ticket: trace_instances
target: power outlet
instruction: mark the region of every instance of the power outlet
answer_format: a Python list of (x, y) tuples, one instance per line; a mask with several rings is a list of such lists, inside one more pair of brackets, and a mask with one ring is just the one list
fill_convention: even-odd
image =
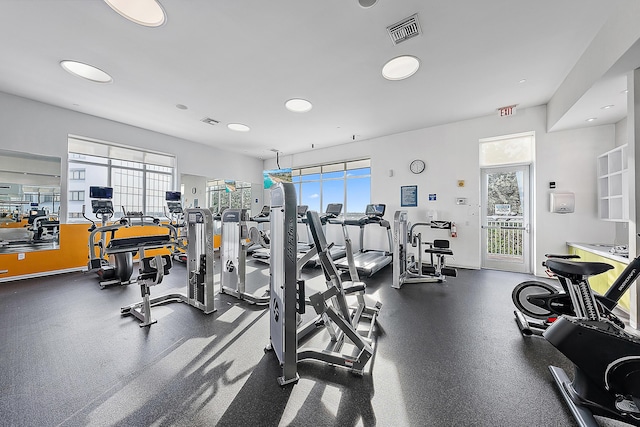
[(18, 260), (24, 260), (25, 258), (25, 253), (18, 253)]

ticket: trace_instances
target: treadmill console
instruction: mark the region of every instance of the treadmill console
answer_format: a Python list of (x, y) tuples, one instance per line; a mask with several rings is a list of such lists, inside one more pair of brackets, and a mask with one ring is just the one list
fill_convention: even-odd
[(308, 205), (298, 205), (297, 208), (297, 217), (300, 218), (305, 217), (308, 210)]
[(268, 222), (270, 218), (270, 206), (266, 205), (265, 204), (259, 214), (251, 218), (252, 221), (259, 222)]
[(340, 203), (331, 203), (333, 204), (328, 204), (326, 209), (325, 214), (327, 218), (335, 218), (339, 216), (342, 210), (343, 205)]
[(369, 204), (366, 208), (365, 214), (370, 217), (383, 217), (385, 212), (386, 206), (385, 204)]

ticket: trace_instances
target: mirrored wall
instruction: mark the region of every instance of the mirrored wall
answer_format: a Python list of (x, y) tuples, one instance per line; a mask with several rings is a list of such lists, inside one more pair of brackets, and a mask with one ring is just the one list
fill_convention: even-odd
[(59, 242), (60, 224), (59, 220), (60, 206), (60, 183), (61, 159), (57, 158), (10, 151), (0, 150), (0, 253), (18, 253), (42, 250), (53, 250), (59, 248)]

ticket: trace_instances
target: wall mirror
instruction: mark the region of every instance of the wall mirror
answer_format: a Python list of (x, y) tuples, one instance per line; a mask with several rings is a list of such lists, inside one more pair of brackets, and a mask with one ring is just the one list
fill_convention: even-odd
[(60, 224), (59, 220), (60, 206), (60, 187), (61, 159), (57, 158), (4, 150), (0, 150), (0, 253), (19, 253), (43, 250), (52, 250), (59, 249), (59, 242)]

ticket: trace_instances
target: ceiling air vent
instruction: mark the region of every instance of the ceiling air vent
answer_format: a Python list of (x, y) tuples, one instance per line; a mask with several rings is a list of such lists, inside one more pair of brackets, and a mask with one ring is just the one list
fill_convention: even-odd
[(202, 119), (201, 120), (201, 121), (208, 124), (213, 125), (219, 124), (220, 122), (216, 120), (211, 118), (206, 117)]
[(387, 28), (389, 34), (395, 46), (396, 45), (409, 39), (413, 37), (417, 36), (421, 34), (420, 24), (419, 23), (418, 16), (419, 15), (415, 14), (398, 22), (388, 27)]

